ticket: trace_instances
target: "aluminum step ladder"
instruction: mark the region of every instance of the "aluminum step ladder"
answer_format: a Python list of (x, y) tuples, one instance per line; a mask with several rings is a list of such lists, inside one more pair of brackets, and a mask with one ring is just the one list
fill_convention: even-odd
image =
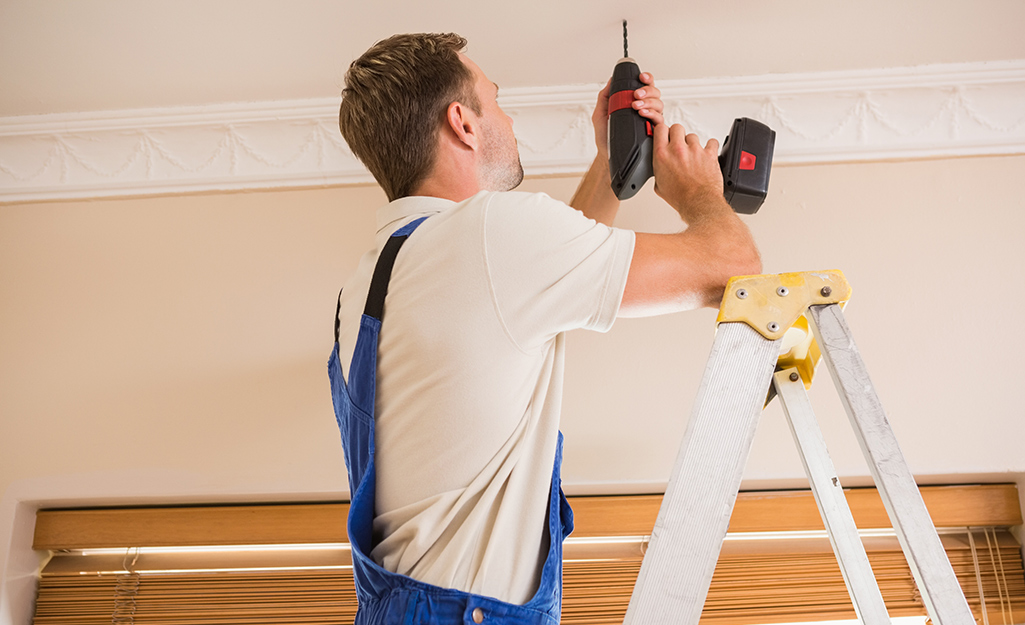
[(626, 614), (626, 625), (697, 625), (726, 533), (762, 408), (776, 394), (780, 398), (860, 623), (889, 625), (890, 619), (806, 393), (820, 357), (825, 361), (853, 427), (933, 625), (974, 625), (975, 621), (881, 405), (841, 310), (852, 292), (841, 271), (824, 271), (740, 277), (729, 281), (720, 310), (716, 335), (695, 403)]

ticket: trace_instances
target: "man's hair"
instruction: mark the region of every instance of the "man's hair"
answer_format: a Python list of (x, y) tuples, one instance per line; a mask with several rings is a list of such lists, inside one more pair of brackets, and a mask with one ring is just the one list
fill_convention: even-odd
[(480, 102), (476, 95), (474, 75), (457, 55), (466, 45), (466, 39), (456, 34), (419, 33), (396, 35), (377, 43), (351, 64), (346, 74), (339, 116), (340, 131), (353, 153), (372, 173), (391, 201), (411, 194), (433, 168), (437, 153), (437, 138), (449, 104), (457, 100), (481, 114)]

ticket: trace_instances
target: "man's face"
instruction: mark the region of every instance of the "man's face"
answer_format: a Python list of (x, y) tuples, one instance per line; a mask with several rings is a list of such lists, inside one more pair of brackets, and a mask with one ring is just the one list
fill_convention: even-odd
[(481, 108), (481, 128), (482, 132), (481, 161), (478, 171), (478, 182), (481, 189), (493, 191), (508, 191), (518, 186), (523, 178), (523, 171), (519, 156), (517, 143), (512, 128), (512, 119), (502, 111), (497, 102), (498, 86), (487, 78), (483, 71), (471, 60), (463, 54), (459, 56), (475, 76), (475, 89)]

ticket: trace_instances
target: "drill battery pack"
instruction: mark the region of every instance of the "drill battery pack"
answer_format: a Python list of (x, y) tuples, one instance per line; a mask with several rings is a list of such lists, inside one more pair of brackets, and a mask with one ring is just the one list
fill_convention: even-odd
[(719, 162), (723, 177), (725, 198), (735, 212), (746, 214), (755, 214), (767, 197), (775, 137), (776, 133), (764, 124), (749, 118), (739, 118), (734, 121), (731, 130), (724, 143), (719, 158)]

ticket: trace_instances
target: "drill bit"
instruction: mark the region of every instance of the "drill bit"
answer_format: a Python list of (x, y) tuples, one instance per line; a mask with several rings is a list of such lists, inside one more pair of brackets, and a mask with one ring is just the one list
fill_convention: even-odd
[(624, 54), (624, 58), (629, 58), (628, 49), (627, 24), (627, 19), (623, 19), (623, 36)]

